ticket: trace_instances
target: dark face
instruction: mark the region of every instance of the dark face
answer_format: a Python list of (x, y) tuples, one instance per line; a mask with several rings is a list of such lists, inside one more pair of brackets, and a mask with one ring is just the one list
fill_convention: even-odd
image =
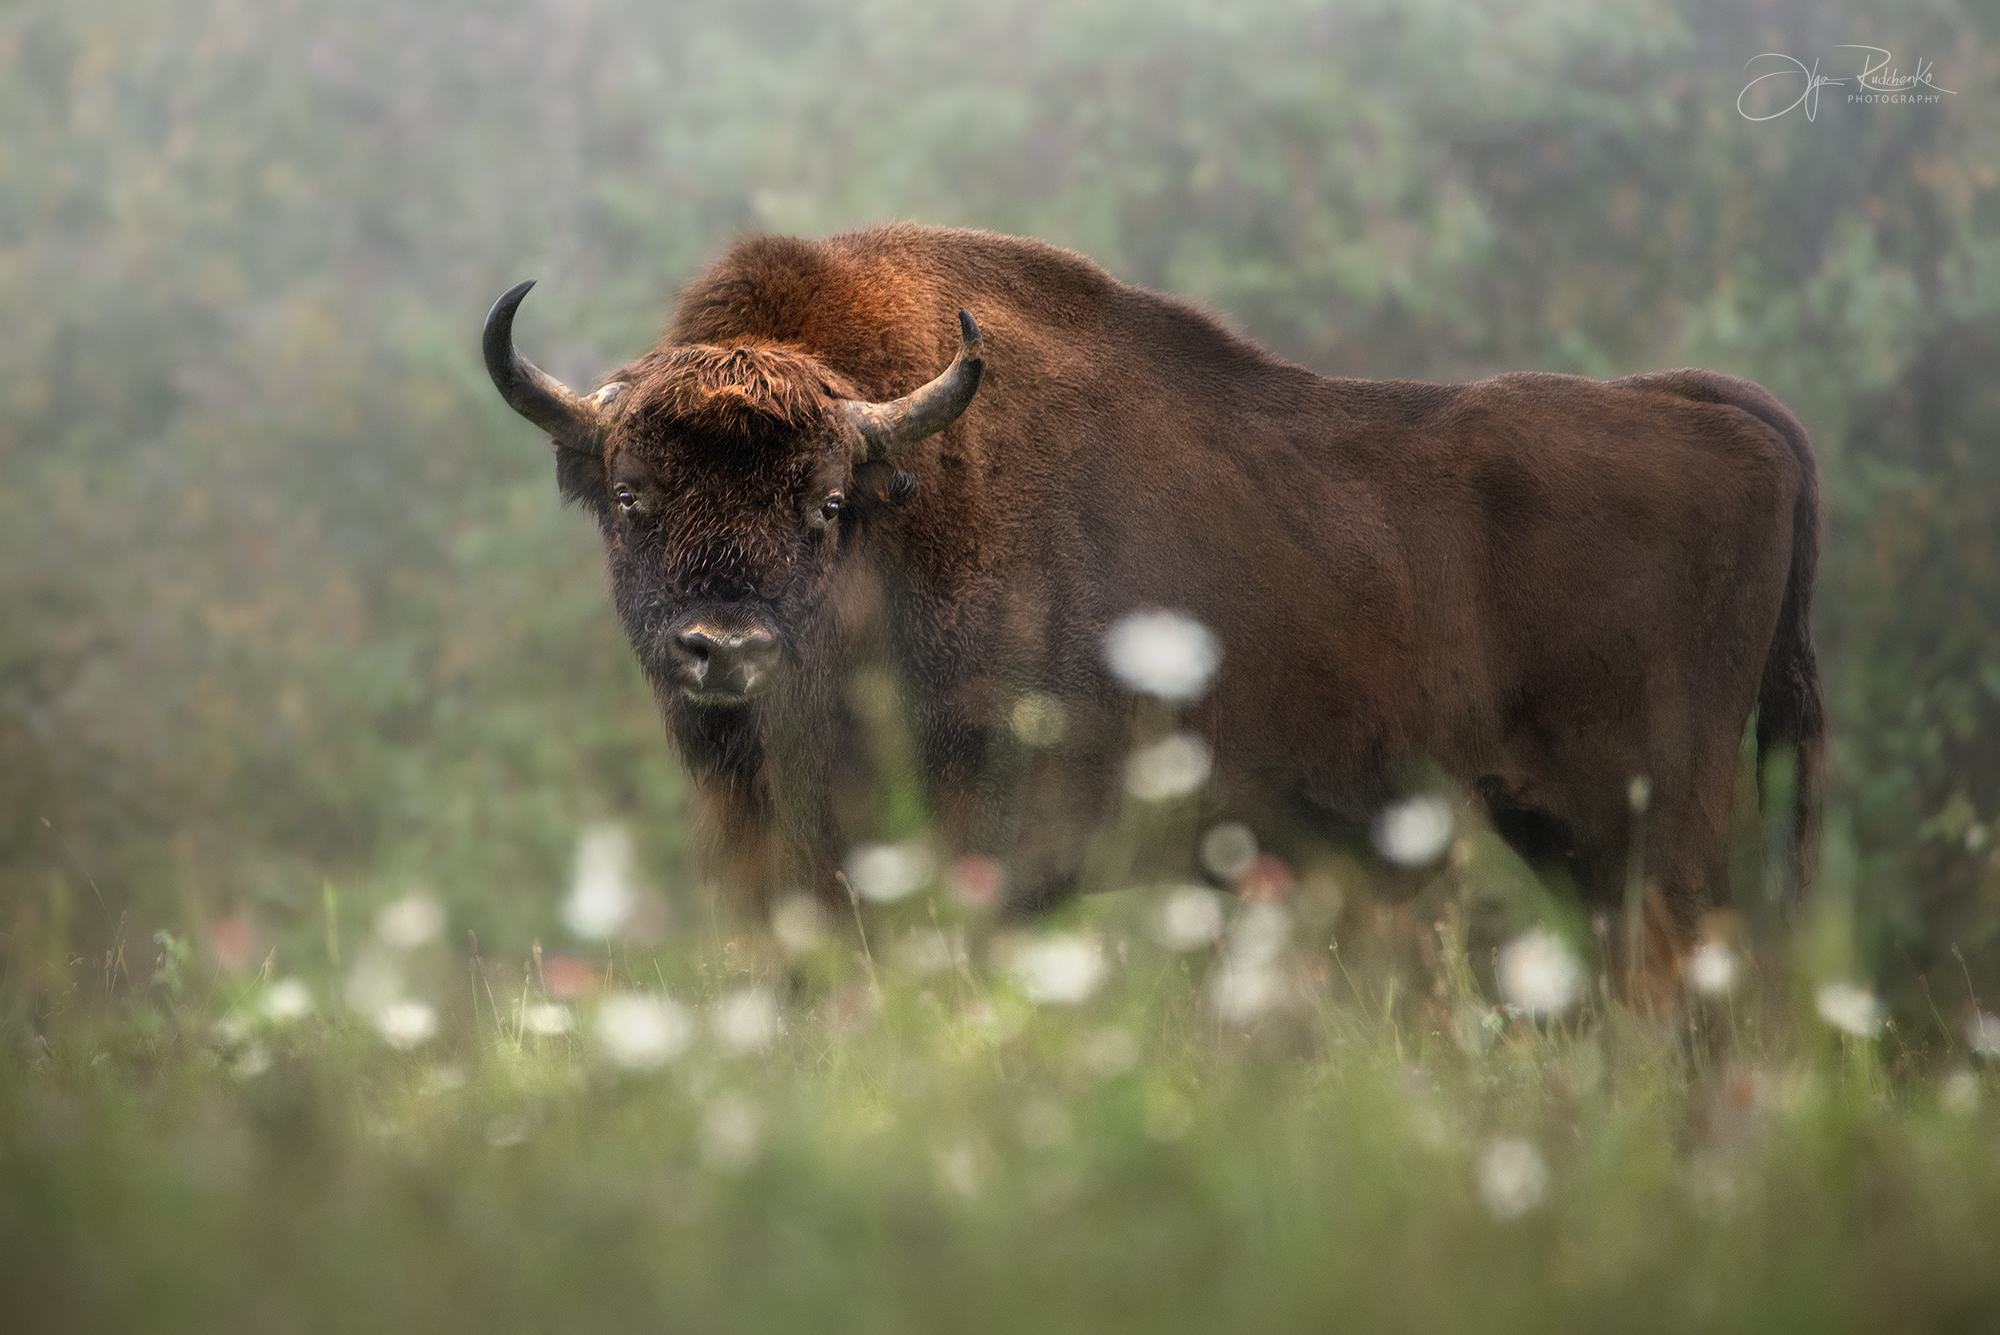
[(674, 700), (701, 710), (741, 708), (767, 691), (796, 660), (799, 638), (823, 600), (845, 528), (853, 521), (848, 509), (851, 446), (831, 427), (714, 436), (707, 432), (663, 430), (637, 413), (611, 439), (599, 495), (591, 498), (600, 515), (615, 602), (642, 665), (664, 704)]

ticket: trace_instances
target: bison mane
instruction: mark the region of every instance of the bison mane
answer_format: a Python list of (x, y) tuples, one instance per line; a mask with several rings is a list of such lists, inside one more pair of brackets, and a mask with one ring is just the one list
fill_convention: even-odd
[(858, 397), (850, 383), (794, 345), (757, 340), (727, 346), (691, 345), (658, 347), (609, 378), (627, 384), (624, 400), (633, 405), (627, 428), (647, 437), (670, 432), (750, 443), (819, 428), (834, 401)]

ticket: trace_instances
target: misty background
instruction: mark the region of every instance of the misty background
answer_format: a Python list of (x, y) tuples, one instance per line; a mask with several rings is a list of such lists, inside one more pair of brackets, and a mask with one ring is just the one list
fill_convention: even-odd
[[(579, 828), (621, 819), (669, 897), (688, 890), (685, 784), (607, 600), (594, 524), (559, 507), (547, 443), (491, 391), (476, 350), (486, 307), (518, 278), (542, 279), (516, 330), (527, 355), (572, 384), (589, 383), (657, 338), (675, 291), (735, 237), (761, 231), (814, 235), (891, 218), (991, 228), (1075, 247), (1128, 281), (1191, 297), (1270, 350), (1326, 374), (1461, 379), (1514, 368), (1610, 375), (1693, 363), (1760, 380), (1799, 413), (1820, 449), (1830, 519), (1816, 610), (1835, 741), (1826, 883), (1858, 906), (1867, 956), (1889, 975), (1935, 968), (1957, 945), (1982, 979), (2000, 979), (2000, 10), (1969, 0), (1469, 4), (1002, 0), (975, 8), (773, 0), (722, 7), (617, 0), (67, 1), (0, 5), (0, 918), (69, 917), (82, 943), (134, 924), (246, 917), (272, 937), (315, 930), (328, 883), (368, 903), (423, 887), (491, 940), (551, 933)], [(1841, 43), (1873, 43), (1952, 90), (1934, 106), (1852, 106), (1831, 86), (1816, 108), (1753, 124), (1736, 109), (1750, 57), (1776, 50), (1851, 76)]]

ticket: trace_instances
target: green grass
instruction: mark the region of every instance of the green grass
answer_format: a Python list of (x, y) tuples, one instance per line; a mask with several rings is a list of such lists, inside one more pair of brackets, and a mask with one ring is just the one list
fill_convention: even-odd
[[(615, 949), (587, 960), (608, 991), (670, 995), (695, 1022), (685, 1049), (649, 1071), (613, 1063), (582, 996), (567, 1035), (528, 1032), (529, 1006), (549, 1004), (531, 960), (477, 960), (439, 940), (403, 953), (349, 938), (341, 971), (310, 932), (239, 976), (163, 944), (154, 969), (104, 975), (47, 939), (8, 938), (8, 1054), (0, 1064), (0, 1287), (8, 1330), (1035, 1330), (1970, 1330), (2000, 1321), (2000, 1088), (1939, 1029), (1929, 1052), (1827, 1029), (1785, 971), (1769, 964), (1724, 1002), (1648, 1019), (1594, 988), (1560, 1019), (1534, 1022), (1492, 1011), (1463, 955), (1416, 948), (1388, 912), (1351, 904), (1341, 923), (1377, 922), (1336, 951), (1300, 901), (1277, 1007), (1250, 1023), (1221, 1024), (1205, 990), (1219, 947), (1175, 954), (1149, 939), (1149, 896), (1099, 895), (1037, 931), (1088, 933), (1110, 966), (1096, 994), (1073, 1006), (1029, 1002), (1004, 964), (1017, 941), (938, 896), (886, 907), (869, 918), (870, 970), (851, 922), (790, 958), (758, 931)], [(362, 952), (389, 963), (441, 1016), (438, 1035), (399, 1052), (341, 998)], [(1507, 1218), (1482, 1191), (1481, 1161), (1508, 1140), (1529, 1144), (1548, 1176)], [(781, 996), (782, 1033), (741, 1051), (713, 1023), (717, 1002), (747, 987)], [(943, 915), (970, 943), (963, 963), (914, 974), (899, 940)], [(314, 1012), (281, 1022), (263, 1011), (271, 975), (310, 982)]]

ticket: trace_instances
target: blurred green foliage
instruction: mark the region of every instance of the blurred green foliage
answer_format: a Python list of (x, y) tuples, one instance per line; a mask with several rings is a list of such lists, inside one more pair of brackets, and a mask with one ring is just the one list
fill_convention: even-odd
[[(1032, 234), (1085, 251), (1125, 279), (1192, 296), (1274, 350), (1327, 373), (1456, 378), (1525, 367), (1600, 375), (1696, 363), (1762, 380), (1804, 418), (1822, 451), (1831, 513), (1818, 614), (1836, 736), (1832, 870), (1850, 881), (1870, 955), (1892, 970), (1928, 970), (1957, 943), (1985, 977), (2000, 977), (2000, 690), (2000, 12), (1972, 0), (1546, 3), (1057, 3), (1016, 0), (969, 8), (766, 0), (726, 8), (617, 0), (308, 4), (292, 0), (29, 0), (0, 9), (0, 868), (0, 917), (198, 921), (243, 912), (275, 932), (318, 930), (328, 878), (379, 897), (422, 883), (487, 935), (546, 932), (578, 826), (605, 815), (629, 819), (662, 878), (688, 876), (683, 782), (605, 599), (591, 525), (559, 510), (543, 444), (491, 394), (473, 349), (486, 304), (520, 276), (544, 278), (520, 336), (544, 367), (582, 383), (650, 341), (678, 284), (744, 231), (820, 232), (896, 217)], [(1850, 107), (1829, 89), (1817, 112), (1751, 124), (1735, 108), (1747, 58), (1769, 50), (1827, 59), (1859, 40), (1937, 62), (1938, 107)]]

